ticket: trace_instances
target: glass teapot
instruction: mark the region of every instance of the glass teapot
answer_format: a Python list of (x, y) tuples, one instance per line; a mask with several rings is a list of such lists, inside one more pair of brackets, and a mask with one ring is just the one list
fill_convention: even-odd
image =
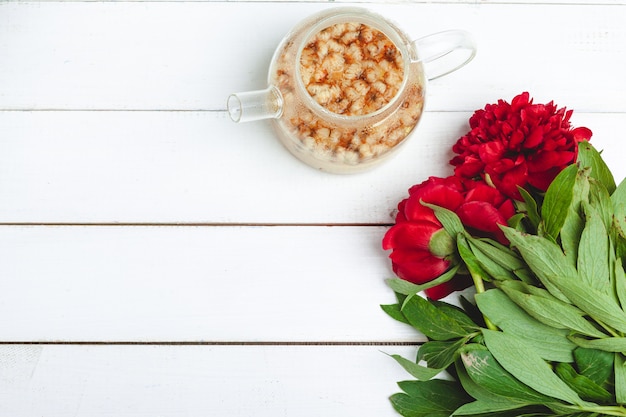
[(228, 97), (227, 104), (228, 113), (234, 122), (244, 122), (271, 119), (281, 142), (291, 153), (312, 167), (331, 173), (352, 173), (369, 169), (392, 156), (407, 139), (421, 118), (425, 97), (426, 82), (454, 71), (472, 60), (477, 49), (469, 33), (456, 30), (441, 32), (412, 41), (396, 26), (381, 16), (362, 8), (340, 7), (320, 12), (299, 23), (281, 42), (275, 52), (270, 65), (267, 89), (233, 94)]

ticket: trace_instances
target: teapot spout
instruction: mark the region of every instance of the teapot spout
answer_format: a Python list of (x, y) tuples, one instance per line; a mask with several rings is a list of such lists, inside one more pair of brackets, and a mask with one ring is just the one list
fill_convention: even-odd
[(232, 94), (228, 97), (227, 104), (227, 108), (230, 118), (235, 122), (247, 122), (281, 117), (283, 109), (283, 97), (279, 90), (275, 86), (271, 86), (266, 89)]

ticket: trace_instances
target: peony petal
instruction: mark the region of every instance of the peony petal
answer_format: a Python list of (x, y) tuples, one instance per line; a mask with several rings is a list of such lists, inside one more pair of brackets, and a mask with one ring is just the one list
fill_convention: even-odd
[(396, 223), (400, 223), (408, 221), (404, 213), (407, 200), (408, 199), (403, 199), (398, 205), (398, 210), (395, 219)]
[(506, 196), (517, 200), (522, 201), (521, 195), (519, 194), (518, 187), (525, 187), (528, 180), (527, 168), (525, 162), (507, 171), (502, 176), (495, 172), (491, 173), (487, 172), (491, 177), (494, 184), (497, 189)]
[(482, 161), (488, 164), (489, 163), (497, 161), (502, 158), (505, 151), (504, 145), (500, 142), (489, 142), (482, 145), (479, 150), (479, 156)]
[(516, 209), (515, 204), (512, 200), (507, 198), (498, 208), (498, 210), (501, 214), (503, 218), (508, 220), (509, 219), (516, 214)]
[(461, 204), (463, 200), (462, 194), (458, 191), (449, 187), (437, 185), (430, 188), (424, 191), (421, 196), (421, 199), (425, 202), (453, 210)]
[(439, 221), (434, 214), (433, 210), (423, 205), (420, 199), (416, 197), (417, 198), (412, 198), (407, 201), (404, 214), (409, 222), (428, 222), (438, 227), (442, 227)]
[(392, 261), (392, 266), (394, 271), (399, 278), (418, 284), (422, 284), (431, 281), (441, 275), (448, 269), (450, 262), (446, 260), (432, 256), (429, 252), (417, 251), (394, 250), (390, 257)]
[(518, 130), (516, 130), (509, 135), (509, 139), (508, 148), (510, 150), (518, 151), (521, 147), (524, 141), (525, 137), (524, 133)]
[(592, 135), (592, 131), (589, 129), (585, 127), (579, 127), (577, 128), (576, 128), (571, 131), (573, 135), (575, 141), (578, 142), (585, 140), (588, 141), (590, 140)]
[(441, 225), (437, 226), (429, 222), (404, 222), (393, 226), (389, 229), (383, 238), (383, 249), (387, 250), (400, 248), (405, 249), (428, 251), (428, 245), (433, 234), (442, 228)]
[(471, 201), (481, 201), (488, 202), (495, 205), (500, 203), (504, 200), (504, 196), (496, 189), (490, 186), (483, 182), (474, 181), (474, 184), (468, 184), (468, 187), (473, 187), (466, 193), (465, 200), (466, 202)]
[(457, 167), (454, 170), (455, 175), (467, 178), (473, 178), (479, 175), (483, 170), (485, 166), (484, 162), (477, 159), (468, 158), (464, 161), (459, 161), (454, 159), (450, 162)]
[(514, 97), (511, 102), (511, 112), (517, 112), (521, 110), (522, 108), (532, 104), (532, 99), (530, 99), (530, 95), (528, 92), (524, 92)]
[[(509, 214), (508, 210), (502, 211), (490, 204), (485, 202), (468, 202), (461, 207), (457, 214), (464, 225), (477, 235), (482, 236), (490, 237), (494, 238), (504, 245), (509, 243), (504, 234), (498, 225), (507, 225), (507, 221), (509, 217), (504, 216)], [(512, 214), (515, 214), (514, 209)]]
[(528, 179), (528, 184), (529, 184), (541, 191), (546, 191), (554, 179), (562, 169), (562, 167), (557, 167), (541, 172), (529, 174)]
[(440, 225), (433, 212), (422, 204), (422, 201), (428, 203), (437, 205), (454, 211), (464, 200), (462, 193), (463, 188), (459, 179), (455, 177), (440, 178), (432, 177), (422, 183), (412, 187), (409, 191), (410, 196), (404, 207), (404, 216), (410, 221), (428, 221), (436, 225)]
[(477, 230), (487, 232), (497, 232), (500, 230), (497, 224), (506, 225), (506, 220), (498, 209), (488, 202), (478, 201), (470, 201), (460, 206), (456, 213), (459, 217), (464, 225)]
[(556, 167), (564, 167), (574, 162), (574, 157), (575, 155), (573, 151), (553, 151), (551, 152), (540, 152), (527, 158), (527, 164), (529, 173), (535, 173), (549, 170)]
[(489, 165), (489, 171), (500, 174), (508, 171), (512, 169), (518, 164), (523, 163), (523, 159), (515, 161), (511, 159), (506, 158), (495, 162)]
[(541, 127), (537, 126), (531, 131), (529, 135), (527, 135), (523, 143), (523, 147), (526, 149), (533, 149), (539, 146), (542, 142), (544, 138), (544, 133)]

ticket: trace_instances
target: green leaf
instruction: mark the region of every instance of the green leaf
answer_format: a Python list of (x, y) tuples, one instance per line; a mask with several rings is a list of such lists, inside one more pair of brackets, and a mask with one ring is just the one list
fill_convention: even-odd
[[(517, 410), (524, 407), (529, 404), (509, 401), (483, 400), (478, 400), (464, 405), (458, 408), (452, 415), (455, 416), (469, 416), (480, 415), (488, 413), (497, 413), (498, 416), (502, 416), (503, 411)], [(518, 416), (521, 414), (516, 414), (514, 415)]]
[(585, 226), (581, 236), (578, 251), (578, 273), (580, 278), (595, 289), (606, 294), (610, 294), (612, 289), (609, 279), (609, 243), (607, 231), (603, 220), (596, 209), (592, 207), (589, 203), (583, 202), (583, 206), (586, 217)]
[(474, 344), (465, 346), (461, 353), (461, 358), (466, 371), (469, 376), (474, 383), (481, 388), (482, 392), (487, 391), (510, 401), (537, 403), (541, 404), (553, 400), (550, 396), (543, 395), (517, 379), (502, 367), (495, 359), (491, 352), (481, 345)]
[(491, 276), (482, 266), (472, 251), (467, 240), (463, 234), (457, 234), (457, 248), (460, 256), (471, 275), (480, 277), (486, 281), (491, 281)]
[(581, 282), (573, 279), (559, 281), (552, 281), (563, 293), (568, 298), (579, 308), (588, 314), (593, 319), (608, 325), (621, 332), (626, 332), (626, 313), (622, 310), (613, 297), (588, 286)]
[(410, 374), (414, 377), (419, 380), (425, 381), (431, 379), (443, 371), (443, 369), (436, 369), (420, 365), (417, 363), (409, 360), (399, 355), (389, 355), (397, 362)]
[(475, 258), (484, 270), (493, 277), (500, 280), (509, 279), (517, 279), (521, 270), (527, 270), (527, 266), (518, 254), (507, 247), (497, 242), (490, 239), (481, 239), (475, 238), (466, 233), (465, 237)]
[(580, 411), (577, 407), (570, 405), (564, 405), (560, 403), (551, 403), (545, 405), (554, 413), (547, 414), (543, 414), (533, 415), (533, 417), (540, 416), (556, 416), (579, 417), (606, 417), (605, 415), (599, 412), (591, 411)]
[(624, 178), (613, 192), (609, 192), (611, 195), (611, 199), (613, 203), (614, 207), (615, 207), (620, 204), (625, 205), (626, 205), (626, 178)]
[(604, 337), (605, 335), (584, 318), (585, 312), (572, 305), (564, 302), (556, 298), (545, 290), (518, 282), (509, 281), (499, 283), (499, 288), (503, 290), (511, 300), (540, 322), (557, 329), (568, 329), (583, 334), (596, 337)]
[(577, 175), (573, 190), (572, 200), (570, 204), (566, 218), (560, 233), (561, 243), (564, 253), (574, 267), (577, 263), (578, 249), (580, 238), (584, 228), (584, 221), (582, 217), (582, 211), (581, 204), (584, 200), (586, 203), (589, 199), (590, 182), (584, 170), (581, 175)]
[[(508, 403), (512, 401), (521, 402), (517, 400), (512, 400), (508, 398), (501, 397), (478, 384), (470, 377), (465, 366), (464, 365), (462, 360), (457, 360), (455, 363), (455, 371), (459, 381), (462, 385), (464, 390), (473, 398), (477, 400), (496, 401), (504, 403)], [(472, 350), (472, 346), (479, 346), (477, 345), (471, 345), (469, 348), (465, 347), (462, 353)], [(484, 347), (480, 346), (481, 350), (486, 350)]]
[(451, 365), (459, 356), (459, 350), (466, 342), (466, 338), (460, 338), (462, 339), (447, 341), (430, 341), (421, 345), (418, 351), (417, 361), (425, 361), (430, 368), (437, 368), (444, 369)]
[(498, 289), (492, 289), (476, 295), (475, 299), (480, 309), (489, 319), (493, 323), (505, 332), (523, 338), (528, 342), (533, 344), (537, 353), (545, 360), (564, 362), (573, 362), (573, 351), (576, 345), (567, 338), (569, 331), (548, 326), (540, 322), (528, 314), (508, 297), (505, 293)]
[(410, 324), (402, 312), (399, 304), (392, 304), (388, 305), (381, 305), (382, 310), (386, 313), (391, 317), (396, 320), (406, 324)]
[(599, 152), (587, 141), (583, 141), (578, 143), (578, 161), (584, 166), (591, 168), (591, 176), (596, 179), (612, 194), (616, 187), (612, 173), (602, 158)]
[(390, 400), (395, 410), (404, 417), (449, 417), (454, 411), (462, 405), (471, 400), (455, 381), (435, 380), (425, 381), (403, 381), (398, 384), (405, 393), (399, 393), (391, 396)]
[(614, 263), (614, 275), (615, 281), (614, 283), (616, 296), (620, 303), (622, 310), (626, 312), (626, 276), (621, 259), (617, 258)]
[[(480, 413), (481, 417), (486, 414), (496, 417), (514, 417), (525, 416), (527, 412), (533, 412), (540, 411), (532, 402), (509, 398), (500, 396), (492, 392), (487, 390), (472, 380), (468, 374), (462, 361), (456, 361), (455, 366), (456, 374), (465, 391), (473, 398), (482, 404), (469, 405), (475, 403), (469, 403), (458, 408), (453, 415), (473, 415), (478, 410), (473, 407), (484, 407), (494, 411)], [(519, 410), (515, 412), (507, 413), (506, 410)]]
[[(613, 207), (614, 216), (617, 223), (623, 225), (626, 214), (626, 177), (611, 195), (611, 200)], [(625, 229), (621, 226), (622, 231)]]
[(412, 326), (429, 338), (435, 340), (445, 340), (456, 339), (464, 336), (468, 334), (462, 325), (453, 318), (437, 308), (437, 307), (427, 300), (419, 296), (408, 298), (402, 308), (402, 312)]
[(480, 328), (485, 326), (484, 317), (480, 311), (474, 303), (469, 301), (464, 295), (460, 295), (458, 300), (465, 313), (471, 318), (473, 322), (478, 324)]
[(585, 312), (592, 318), (597, 321), (608, 325), (621, 332), (626, 332), (626, 313), (622, 310), (613, 297), (588, 286), (579, 281), (572, 280), (558, 285), (559, 289), (578, 307)]
[(480, 239), (469, 236), (471, 235), (466, 234), (469, 243), (481, 250), (488, 257), (503, 267), (509, 268), (512, 270), (516, 270), (526, 268), (526, 265), (520, 256), (508, 247), (490, 239)]
[(413, 295), (432, 287), (445, 283), (454, 277), (459, 269), (459, 265), (456, 265), (435, 279), (426, 283), (419, 285), (397, 278), (393, 278), (386, 280), (388, 286), (397, 293), (405, 295)]
[(581, 398), (590, 401), (605, 402), (610, 402), (612, 399), (612, 395), (605, 389), (600, 386), (590, 379), (577, 373), (575, 369), (568, 363), (558, 363), (555, 368), (555, 371), (560, 378), (569, 386), (578, 393)]
[(590, 349), (579, 347), (574, 350), (574, 356), (577, 369), (580, 374), (586, 376), (600, 386), (610, 385), (608, 383), (613, 372), (614, 364), (614, 354), (609, 352), (602, 351), (595, 349)]
[(598, 339), (587, 339), (580, 337), (575, 336), (571, 336), (570, 339), (579, 346), (586, 348), (592, 349), (596, 349), (609, 352), (626, 352), (626, 337), (609, 337)]
[(562, 170), (552, 182), (549, 187), (546, 193), (541, 210), (541, 213), (545, 226), (546, 233), (556, 239), (565, 221), (573, 196), (573, 190), (578, 172), (578, 167), (573, 164)]
[[(623, 262), (626, 257), (626, 209), (624, 209), (624, 206), (619, 206), (616, 210), (613, 220), (611, 231), (611, 235), (614, 240), (614, 248), (616, 257), (621, 258)], [(618, 213), (618, 211), (625, 213), (625, 214)]]
[(602, 417), (599, 415), (586, 415), (560, 414), (555, 414), (548, 409), (547, 406), (533, 405), (534, 406), (529, 406), (511, 410), (489, 413), (474, 414), (473, 417), (546, 417), (558, 415), (561, 415), (569, 417)]
[(452, 211), (442, 207), (427, 203), (422, 201), (421, 204), (433, 210), (435, 215), (449, 235), (455, 238), (459, 233), (463, 233), (465, 230), (463, 225), (461, 221), (457, 215)]
[(606, 230), (610, 230), (612, 222), (614, 211), (613, 203), (612, 203), (610, 195), (606, 188), (595, 179), (588, 179), (590, 183), (589, 202), (598, 212), (602, 220)]
[(564, 224), (561, 230), (561, 243), (564, 252), (567, 258), (573, 266), (576, 266), (578, 261), (578, 247), (585, 223), (578, 213), (572, 211), (568, 215)]
[(613, 207), (613, 223), (610, 229), (614, 238), (614, 245), (617, 256), (624, 261), (626, 256), (626, 179), (624, 179), (612, 194), (611, 199)]
[(523, 235), (512, 229), (505, 229), (505, 235), (518, 249), (532, 270), (551, 293), (556, 296), (563, 296), (572, 303), (595, 319), (610, 326), (619, 331), (626, 332), (626, 315), (613, 297), (597, 290), (579, 279), (576, 269), (570, 264), (566, 260), (558, 245), (537, 236)]
[(538, 228), (541, 220), (538, 209), (538, 205), (536, 201), (530, 193), (525, 189), (521, 187), (517, 187), (523, 199), (525, 207), (524, 207), (529, 220), (535, 232)]
[(626, 361), (624, 355), (620, 353), (615, 353), (614, 362), (615, 385), (615, 389), (616, 399), (619, 404), (626, 404)]
[[(527, 220), (527, 215), (522, 212), (518, 212), (512, 216), (507, 220), (507, 225), (521, 231), (527, 231), (527, 224), (523, 221)], [(518, 204), (519, 207), (523, 206), (523, 204)], [(531, 229), (534, 231), (537, 229), (533, 228)], [(517, 209), (520, 210), (520, 208)]]
[(432, 304), (447, 315), (455, 320), (468, 332), (474, 332), (479, 330), (480, 326), (476, 324), (464, 310), (454, 305), (445, 302), (440, 300), (431, 300)]
[(476, 260), (487, 274), (494, 279), (499, 280), (503, 280), (516, 279), (516, 276), (513, 271), (515, 269), (509, 269), (503, 266), (498, 262), (495, 261), (472, 242), (468, 235), (466, 236), (470, 249)]
[(557, 298), (565, 302), (569, 302), (568, 298), (553, 283), (554, 277), (571, 276), (577, 278), (577, 272), (573, 265), (567, 261), (559, 246), (552, 242), (548, 239), (538, 236), (523, 234), (513, 229), (502, 227), (505, 236), (518, 250), (527, 264), (548, 291)]
[(513, 375), (518, 380), (542, 394), (559, 399), (571, 404), (580, 405), (585, 404), (577, 394), (554, 373), (548, 364), (536, 352), (533, 347), (527, 344), (523, 339), (501, 332), (484, 329), (483, 333), (486, 345), (501, 366)]

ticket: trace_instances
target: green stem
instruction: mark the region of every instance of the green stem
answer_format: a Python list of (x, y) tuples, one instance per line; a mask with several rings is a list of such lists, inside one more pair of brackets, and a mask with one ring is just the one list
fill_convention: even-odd
[(573, 410), (589, 412), (594, 413), (599, 413), (602, 415), (611, 416), (626, 417), (626, 409), (620, 406), (603, 406), (585, 407), (579, 408), (581, 407), (572, 406), (567, 408), (569, 408)]
[[(470, 274), (472, 278), (477, 294), (479, 294), (485, 292), (485, 288), (483, 279), (480, 275), (470, 271)], [(498, 330), (499, 330), (487, 317), (483, 315), (483, 318), (488, 329), (497, 331)]]
[(481, 276), (478, 274), (471, 272), (470, 273), (470, 274), (473, 280), (475, 288), (477, 293), (481, 293), (485, 292), (484, 282)]

